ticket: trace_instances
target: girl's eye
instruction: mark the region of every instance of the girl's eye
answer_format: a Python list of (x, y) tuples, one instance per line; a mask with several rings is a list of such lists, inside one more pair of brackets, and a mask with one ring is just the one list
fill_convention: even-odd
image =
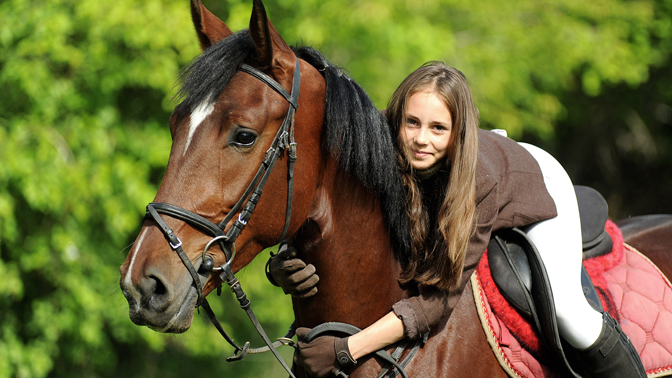
[(417, 125), (417, 121), (413, 119), (406, 119), (406, 124), (409, 125), (413, 126)]
[(233, 144), (234, 144), (239, 147), (249, 147), (253, 145), (256, 140), (257, 136), (257, 135), (251, 132), (245, 131), (241, 131), (236, 134), (236, 135), (233, 140)]

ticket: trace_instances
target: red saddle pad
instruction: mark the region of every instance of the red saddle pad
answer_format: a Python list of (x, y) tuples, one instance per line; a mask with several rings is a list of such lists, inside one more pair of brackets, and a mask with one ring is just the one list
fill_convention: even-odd
[[(621, 231), (609, 220), (606, 228), (615, 243), (611, 253), (585, 261), (584, 265), (591, 276), (605, 308), (617, 319), (639, 353), (649, 376), (654, 377), (672, 373), (672, 285), (651, 261), (633, 248), (623, 243)], [(517, 313), (505, 300), (492, 280), (486, 253), (472, 278), (472, 284), (480, 319), (489, 342), (502, 367), (513, 377), (556, 377), (556, 373), (546, 366), (550, 357), (542, 347), (539, 336), (532, 326)]]

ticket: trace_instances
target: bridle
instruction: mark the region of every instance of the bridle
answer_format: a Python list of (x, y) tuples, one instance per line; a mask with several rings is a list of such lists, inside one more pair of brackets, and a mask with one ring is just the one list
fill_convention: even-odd
[[(277, 161), (284, 150), (288, 150), (288, 192), (285, 225), (279, 241), (283, 241), (287, 234), (291, 217), (294, 167), (297, 157), (294, 136), (294, 117), (297, 109), (300, 86), (300, 69), (298, 57), (295, 64), (291, 94), (272, 78), (259, 70), (246, 64), (242, 64), (239, 69), (263, 82), (284, 97), (290, 105), (286, 115), (256, 174), (242, 195), (223, 221), (217, 224), (193, 212), (168, 203), (154, 202), (148, 204), (145, 218), (153, 219), (157, 223), (167, 239), (171, 247), (178, 255), (192, 277), (198, 296), (196, 307), (202, 306), (213, 324), (227, 341), (235, 348), (234, 356), (227, 358), (229, 361), (242, 359), (247, 353), (258, 353), (270, 350), (289, 374), (294, 377), (291, 370), (277, 352), (276, 347), (284, 343), (291, 343), (285, 339), (280, 339), (275, 344), (271, 342), (250, 307), (250, 302), (232, 271), (231, 264), (236, 255), (235, 241), (248, 222), (262, 194), (263, 189)], [(213, 237), (206, 245), (202, 254), (202, 264), (200, 270), (208, 272), (216, 271), (220, 272), (220, 278), (228, 284), (267, 346), (262, 348), (249, 349), (249, 341), (241, 348), (228, 336), (215, 316), (203, 294), (203, 287), (197, 271), (183, 249), (181, 241), (160, 215), (165, 215), (182, 221)], [(214, 267), (214, 260), (206, 253), (216, 242), (225, 254), (226, 262), (220, 267)], [(226, 233), (224, 229), (238, 212), (238, 217)]]

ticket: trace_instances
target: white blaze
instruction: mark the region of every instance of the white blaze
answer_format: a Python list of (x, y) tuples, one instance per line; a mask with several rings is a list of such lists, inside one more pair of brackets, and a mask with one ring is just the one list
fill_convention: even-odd
[(194, 108), (191, 114), (190, 118), (190, 122), (189, 131), (183, 155), (184, 156), (190, 144), (194, 134), (199, 125), (214, 111), (214, 102), (210, 102), (206, 100), (202, 103)]
[(140, 304), (141, 295), (139, 291), (133, 286), (131, 275), (132, 277), (133, 266), (139, 250), (146, 234), (147, 229), (144, 229), (141, 233), (139, 238), (133, 249), (131, 249), (131, 254), (135, 249), (136, 253), (131, 257), (126, 276), (124, 279), (124, 284), (126, 288), (131, 294), (136, 301), (136, 303)]

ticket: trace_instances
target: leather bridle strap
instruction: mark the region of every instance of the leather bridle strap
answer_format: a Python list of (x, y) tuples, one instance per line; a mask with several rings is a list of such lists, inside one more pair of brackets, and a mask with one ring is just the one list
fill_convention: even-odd
[(159, 226), (168, 240), (171, 247), (178, 255), (192, 277), (197, 289), (198, 299), (197, 304), (200, 304), (203, 300), (203, 288), (199, 276), (182, 247), (182, 242), (174, 233), (162, 218), (152, 204), (147, 206), (147, 211)]
[[(157, 223), (167, 239), (171, 247), (178, 255), (192, 277), (198, 293), (197, 307), (202, 306), (213, 324), (224, 337), (236, 350), (234, 356), (226, 360), (240, 360), (248, 353), (266, 351), (265, 347), (249, 351), (249, 341), (241, 348), (224, 331), (203, 294), (203, 286), (197, 271), (182, 248), (182, 242), (162, 218), (160, 213), (183, 221), (213, 237), (203, 252), (202, 268), (221, 271), (220, 278), (228, 284), (258, 332), (270, 350), (289, 374), (293, 378), (293, 374), (270, 341), (251, 308), (250, 303), (231, 269), (231, 264), (235, 254), (235, 241), (249, 220), (262, 194), (263, 189), (275, 164), (283, 150), (288, 149), (288, 192), (285, 225), (279, 241), (284, 240), (289, 228), (293, 195), (293, 185), (294, 167), (296, 160), (296, 144), (294, 138), (294, 116), (297, 108), (300, 88), (300, 65), (297, 57), (291, 92), (290, 94), (272, 78), (257, 69), (245, 64), (241, 65), (240, 70), (255, 77), (283, 96), (290, 104), (288, 111), (256, 174), (240, 198), (222, 222), (216, 224), (198, 214), (168, 203), (150, 203), (147, 207), (146, 218), (150, 217)], [(226, 261), (221, 267), (214, 268), (211, 257), (206, 255), (207, 249), (214, 242), (218, 243), (225, 255)], [(242, 207), (237, 219), (225, 234), (224, 229)]]
[(271, 77), (257, 69), (244, 63), (239, 69), (263, 82), (284, 97), (290, 105), (286, 116), (275, 137), (273, 142), (255, 176), (248, 186), (244, 193), (225, 218), (219, 225), (222, 230), (238, 211), (253, 190), (254, 192), (241, 212), (237, 220), (227, 234), (232, 242), (240, 232), (247, 222), (258, 201), (264, 186), (281, 151), (287, 148), (288, 152), (288, 193), (285, 226), (279, 241), (284, 240), (288, 230), (291, 217), (291, 208), (293, 197), (293, 184), (294, 166), (297, 158), (296, 153), (296, 143), (294, 139), (294, 116), (298, 106), (298, 99), (300, 88), (300, 65), (297, 57), (293, 78), (291, 95)]
[[(294, 116), (298, 103), (298, 98), (300, 87), (300, 66), (297, 58), (291, 95), (271, 77), (251, 66), (244, 64), (239, 69), (249, 74), (260, 80), (287, 99), (290, 105), (287, 113), (275, 137), (254, 177), (242, 195), (223, 221), (217, 224), (195, 213), (168, 203), (150, 203), (147, 208), (147, 216), (151, 216), (159, 225), (173, 247), (178, 246), (181, 242), (158, 214), (164, 214), (183, 221), (218, 239), (220, 246), (225, 254), (226, 261), (230, 261), (233, 256), (227, 245), (232, 246), (238, 236), (249, 220), (262, 194), (263, 189), (283, 149), (288, 149), (288, 194), (285, 224), (279, 242), (284, 239), (288, 230), (291, 217), (291, 210), (293, 195), (293, 178), (296, 159), (296, 144), (294, 140)], [(183, 251), (181, 253), (174, 247), (176, 251), (190, 272), (195, 270)], [(203, 297), (200, 282), (196, 275), (192, 274), (199, 293), (199, 301), (197, 305), (201, 303)], [(224, 235), (223, 230), (237, 212), (238, 218)], [(207, 258), (204, 250), (203, 259)], [(242, 211), (238, 212), (242, 206)]]

